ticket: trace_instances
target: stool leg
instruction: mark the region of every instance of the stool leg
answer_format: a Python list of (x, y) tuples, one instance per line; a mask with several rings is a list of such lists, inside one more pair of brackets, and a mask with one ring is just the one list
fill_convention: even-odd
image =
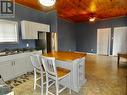
[(119, 68), (120, 57), (118, 54), (117, 65)]
[(71, 95), (71, 72), (69, 75), (69, 86), (70, 84), (69, 92)]
[(43, 95), (43, 71), (41, 69), (41, 95)]
[(59, 88), (58, 79), (56, 79), (56, 95), (60, 94), (59, 93)]
[(48, 74), (46, 74), (46, 95), (48, 95), (48, 87), (49, 85)]
[(36, 69), (34, 67), (34, 90), (36, 90), (36, 77), (37, 79), (36, 73)]

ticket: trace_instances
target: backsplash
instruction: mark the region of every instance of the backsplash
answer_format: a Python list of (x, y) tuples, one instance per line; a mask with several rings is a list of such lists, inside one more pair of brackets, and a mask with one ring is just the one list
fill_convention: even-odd
[(6, 43), (4, 44), (0, 44), (0, 50), (4, 50), (6, 47), (6, 49), (10, 49), (23, 48), (27, 48), (27, 44), (29, 44), (29, 48), (35, 48), (35, 41), (33, 40), (21, 40), (20, 38), (19, 43), (13, 44), (10, 43), (6, 44)]

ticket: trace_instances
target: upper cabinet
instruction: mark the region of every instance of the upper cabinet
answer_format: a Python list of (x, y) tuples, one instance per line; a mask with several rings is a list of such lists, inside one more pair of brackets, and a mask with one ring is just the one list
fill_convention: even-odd
[(47, 24), (38, 23), (29, 21), (22, 20), (24, 21), (21, 21), (21, 27), (22, 35), (22, 39), (38, 39), (38, 31), (46, 32), (50, 32), (50, 26)]

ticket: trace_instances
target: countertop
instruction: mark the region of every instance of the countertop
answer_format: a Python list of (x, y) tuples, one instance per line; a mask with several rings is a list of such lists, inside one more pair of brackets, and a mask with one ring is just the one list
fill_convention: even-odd
[(52, 52), (44, 54), (44, 56), (53, 57), (57, 58), (55, 59), (58, 60), (67, 61), (71, 61), (76, 59), (81, 58), (86, 56), (86, 53), (76, 52), (60, 51), (56, 52)]
[(29, 52), (31, 51), (25, 52), (14, 54), (9, 55), (5, 56), (0, 56), (0, 62), (5, 62), (6, 61), (13, 60), (24, 57), (29, 56), (29, 55), (34, 53), (41, 54), (42, 54), (42, 51), (40, 50), (36, 50), (34, 51), (33, 51)]
[(0, 52), (0, 56), (5, 56), (17, 54), (23, 53), (37, 51), (34, 49), (22, 49), (18, 50), (12, 50), (4, 51)]

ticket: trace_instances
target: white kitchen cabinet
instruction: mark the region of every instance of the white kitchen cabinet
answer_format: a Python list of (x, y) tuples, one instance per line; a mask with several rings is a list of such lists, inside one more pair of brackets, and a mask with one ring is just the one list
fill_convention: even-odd
[(30, 59), (30, 54), (35, 53), (42, 54), (42, 52), (40, 51), (36, 51), (32, 52), (29, 52), (17, 54), (5, 56), (0, 57), (0, 74), (4, 80), (5, 81), (7, 81), (15, 78), (19, 76), (27, 73), (28, 72), (32, 72), (33, 70), (33, 69)]
[(13, 61), (13, 59), (8, 61), (2, 62), (0, 64), (0, 74), (5, 81), (12, 79), (23, 74), (27, 73), (27, 66), (26, 68), (27, 63), (25, 61), (25, 57), (21, 58), (15, 59)]
[(84, 71), (85, 73), (84, 69), (85, 71), (85, 64), (84, 66), (85, 60), (83, 58), (78, 62), (77, 67), (77, 73), (78, 71), (77, 76), (78, 76), (77, 79), (78, 77), (77, 81), (78, 79), (77, 84), (79, 88), (80, 86), (81, 88), (82, 84), (84, 84), (85, 80), (85, 76), (84, 78), (85, 74)]
[(33, 67), (30, 59), (30, 56), (27, 56), (25, 61), (27, 61), (25, 62), (29, 64), (26, 65), (27, 71), (28, 72), (29, 72), (33, 71)]
[(11, 79), (13, 79), (15, 75), (14, 74), (14, 70), (13, 65), (14, 65), (13, 61), (4, 61), (6, 62), (2, 62), (0, 65), (0, 74), (5, 81)]
[(69, 78), (67, 78), (67, 77), (61, 80), (60, 83), (61, 84), (66, 86), (72, 89), (73, 91), (78, 92), (79, 92), (81, 87), (86, 81), (85, 74), (84, 69), (85, 71), (85, 57), (81, 57), (83, 58), (79, 58), (74, 60), (66, 61), (56, 60), (56, 66), (65, 68), (71, 70), (71, 87), (70, 87), (68, 82)]
[(38, 26), (38, 30), (41, 31), (46, 32), (50, 32), (50, 28), (49, 25), (45, 24), (37, 24)]
[(50, 32), (50, 26), (46, 24), (39, 23), (28, 21), (23, 20), (22, 22), (21, 20), (21, 27), (22, 35), (22, 39), (38, 39), (38, 31), (46, 32)]
[(28, 60), (24, 57), (19, 57), (21, 58), (16, 58), (18, 59), (13, 60), (14, 64), (13, 68), (14, 66), (14, 70), (15, 76), (19, 76), (23, 74), (27, 73), (27, 64), (29, 64), (25, 61)]

